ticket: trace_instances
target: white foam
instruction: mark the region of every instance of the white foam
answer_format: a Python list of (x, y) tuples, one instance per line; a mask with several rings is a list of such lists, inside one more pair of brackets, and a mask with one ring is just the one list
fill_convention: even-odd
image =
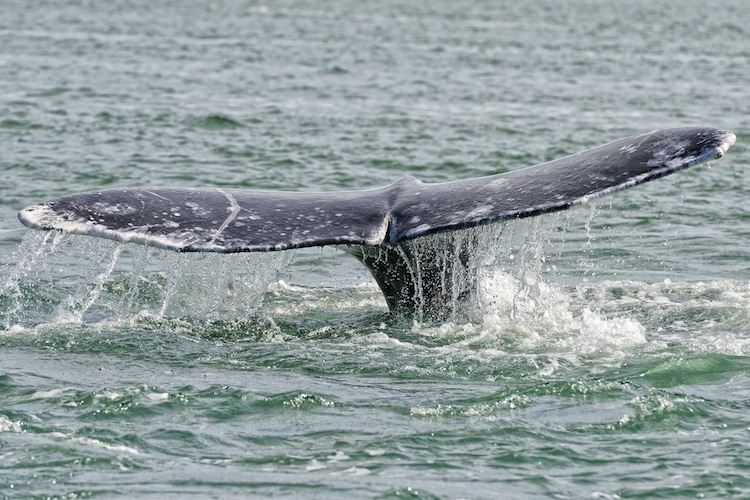
[(22, 426), (20, 421), (11, 421), (8, 417), (4, 415), (0, 415), (0, 433), (5, 432), (9, 432), (20, 433), (23, 431)]
[(572, 352), (580, 354), (588, 354), (599, 351), (619, 350), (641, 344), (646, 342), (644, 326), (635, 319), (628, 317), (608, 317), (581, 304), (574, 304), (561, 287), (542, 281), (530, 284), (502, 272), (498, 272), (482, 282), (483, 299), (488, 306), (484, 309), (483, 328), (485, 334), (506, 335), (510, 332), (517, 336), (519, 347), (523, 350), (534, 350), (542, 348), (553, 348), (557, 352)]

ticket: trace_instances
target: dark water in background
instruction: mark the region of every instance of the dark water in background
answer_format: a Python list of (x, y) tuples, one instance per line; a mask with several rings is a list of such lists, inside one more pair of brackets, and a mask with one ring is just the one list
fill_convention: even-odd
[[(750, 493), (750, 376), (750, 290), (748, 188), (750, 13), (741, 1), (598, 2), (273, 2), (38, 2), (3, 0), (0, 21), (0, 432), (0, 489), (2, 496), (76, 498), (93, 496), (228, 497), (232, 496), (462, 498), (568, 498), (747, 497)], [(507, 255), (483, 284), (488, 306), (478, 322), (420, 325), (389, 317), (379, 291), (354, 259), (329, 249), (263, 256), (185, 256), (91, 239), (27, 233), (14, 216), (25, 205), (76, 191), (142, 185), (221, 186), (294, 190), (358, 189), (385, 185), (408, 173), (428, 182), (479, 176), (531, 165), (658, 127), (712, 125), (736, 131), (739, 140), (724, 159), (563, 214), (496, 227), (497, 244)]]

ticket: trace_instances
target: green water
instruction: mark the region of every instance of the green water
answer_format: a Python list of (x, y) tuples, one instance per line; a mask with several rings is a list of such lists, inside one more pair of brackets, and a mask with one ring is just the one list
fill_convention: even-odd
[[(750, 162), (750, 13), (742, 1), (519, 2), (461, 1), (368, 2), (114, 1), (3, 1), (0, 7), (0, 447), (0, 496), (11, 498), (159, 497), (456, 498), (747, 498), (750, 494), (750, 224), (746, 167)], [(565, 213), (495, 227), (497, 261), (482, 279), (483, 310), (474, 320), (425, 325), (390, 316), (374, 282), (354, 259), (331, 248), (266, 255), (180, 255), (89, 238), (28, 233), (16, 220), (17, 209), (71, 192), (110, 187), (161, 185), (307, 190), (358, 189), (383, 186), (406, 174), (431, 182), (480, 176), (528, 166), (651, 129), (704, 124), (734, 130), (739, 140), (725, 158)]]

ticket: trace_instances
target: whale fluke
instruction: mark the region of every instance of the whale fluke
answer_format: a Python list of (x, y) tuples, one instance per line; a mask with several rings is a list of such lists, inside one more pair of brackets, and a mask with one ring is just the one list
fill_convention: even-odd
[[(501, 221), (558, 211), (722, 156), (735, 141), (733, 132), (698, 127), (661, 130), (620, 140), (544, 164), (492, 176), (435, 184), (426, 184), (407, 176), (388, 186), (373, 190), (315, 193), (213, 188), (122, 188), (74, 194), (24, 208), (17, 216), (29, 228), (95, 236), (183, 252), (239, 252), (272, 251), (334, 244), (362, 261), (375, 277), (392, 311), (402, 313), (426, 312), (437, 317), (458, 298), (471, 296), (471, 290), (445, 290), (445, 286), (437, 287), (433, 275), (449, 272), (443, 263), (416, 266), (409, 241), (435, 233), (453, 231)], [(466, 261), (467, 243), (453, 246), (454, 265)]]

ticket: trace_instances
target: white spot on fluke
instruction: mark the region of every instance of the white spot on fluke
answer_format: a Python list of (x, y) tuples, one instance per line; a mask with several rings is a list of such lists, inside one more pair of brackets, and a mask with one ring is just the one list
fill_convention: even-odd
[(491, 205), (482, 205), (475, 208), (464, 216), (468, 219), (473, 219), (480, 218), (492, 212), (493, 206)]

